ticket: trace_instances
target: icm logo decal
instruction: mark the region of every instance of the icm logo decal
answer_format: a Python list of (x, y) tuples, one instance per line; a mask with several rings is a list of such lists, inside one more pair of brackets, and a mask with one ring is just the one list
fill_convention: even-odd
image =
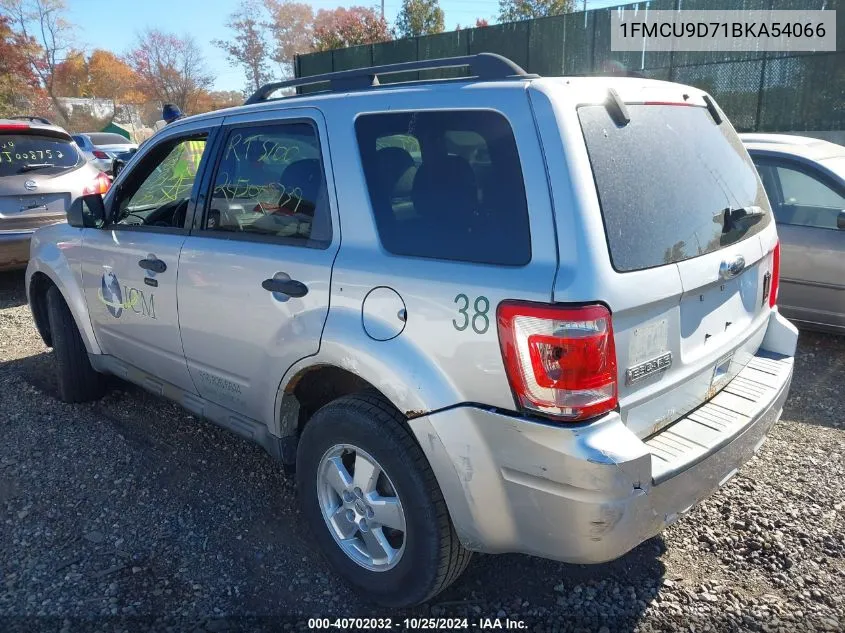
[(103, 274), (101, 282), (101, 287), (98, 293), (99, 300), (105, 305), (109, 313), (115, 318), (120, 318), (125, 311), (131, 311), (136, 314), (153, 319), (156, 319), (153, 293), (145, 295), (143, 290), (133, 287), (121, 285), (116, 275), (110, 271)]
[(101, 284), (101, 288), (99, 296), (100, 301), (106, 306), (109, 312), (113, 317), (118, 318), (122, 315), (123, 309), (123, 302), (121, 289), (117, 277), (111, 272), (103, 273)]

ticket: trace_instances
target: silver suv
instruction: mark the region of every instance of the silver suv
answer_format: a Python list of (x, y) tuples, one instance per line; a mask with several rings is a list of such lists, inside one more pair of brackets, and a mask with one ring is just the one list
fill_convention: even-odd
[[(709, 95), (688, 86), (633, 78), (539, 78), (498, 56), (482, 55), (348, 71), (268, 85), (240, 107), (179, 120), (143, 146), (104, 198), (90, 195), (71, 210), (70, 225), (40, 229), (34, 239), (26, 283), (36, 325), (56, 356), (60, 397), (69, 402), (98, 397), (105, 372), (134, 382), (259, 443), (295, 471), (304, 517), (332, 565), (356, 588), (383, 605), (409, 605), (429, 599), (459, 577), (473, 552), (520, 552), (576, 563), (597, 563), (618, 557), (658, 532), (724, 483), (753, 455), (780, 414), (791, 380), (797, 332), (776, 310), (779, 244), (764, 189), (734, 130)], [(378, 85), (380, 75), (468, 65), (471, 78)], [(325, 91), (270, 100), (275, 90), (321, 83)]]
[(66, 131), (44, 119), (33, 117), (17, 117), (13, 119), (0, 119), (0, 271), (26, 267), (30, 249), (30, 239), (35, 229), (48, 224), (64, 221), (66, 211), (73, 200), (85, 194), (104, 194), (109, 188), (109, 179), (95, 167), (88, 164)]

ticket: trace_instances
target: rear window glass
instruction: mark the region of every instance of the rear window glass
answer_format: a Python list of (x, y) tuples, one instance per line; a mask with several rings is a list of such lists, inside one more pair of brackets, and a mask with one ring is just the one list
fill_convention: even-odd
[(53, 173), (76, 166), (80, 161), (80, 154), (70, 139), (62, 139), (54, 137), (25, 134), (0, 134), (0, 176), (14, 175), (28, 172), (39, 173)]
[(131, 144), (131, 141), (123, 136), (115, 133), (93, 133), (88, 135), (91, 141), (95, 145), (126, 144)]
[(431, 112), (367, 114), (356, 119), (356, 131), (371, 202), (381, 242), (387, 251), (401, 255), (511, 266), (526, 265), (531, 257), (528, 212), (520, 163), (511, 127), (502, 115), (488, 111), (439, 111)]
[[(770, 220), (769, 206), (753, 165), (737, 136), (726, 122), (716, 125), (705, 108), (684, 106), (628, 105), (631, 122), (623, 127), (616, 126), (604, 106), (582, 106), (578, 112), (590, 159), (601, 207), (612, 262), (617, 271), (631, 271), (674, 263), (715, 251), (759, 232)], [(753, 208), (763, 211), (742, 218), (735, 210)]]

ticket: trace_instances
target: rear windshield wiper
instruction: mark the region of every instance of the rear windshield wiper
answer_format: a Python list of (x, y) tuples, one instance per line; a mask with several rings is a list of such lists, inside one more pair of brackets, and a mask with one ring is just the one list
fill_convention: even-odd
[(28, 163), (21, 166), (17, 173), (22, 173), (33, 170), (47, 168), (51, 167), (55, 167), (56, 165), (52, 163)]
[(722, 233), (726, 234), (735, 229), (746, 227), (759, 221), (765, 216), (765, 210), (758, 206), (746, 206), (748, 207), (733, 208), (729, 207), (721, 211), (714, 215), (714, 221), (722, 224)]

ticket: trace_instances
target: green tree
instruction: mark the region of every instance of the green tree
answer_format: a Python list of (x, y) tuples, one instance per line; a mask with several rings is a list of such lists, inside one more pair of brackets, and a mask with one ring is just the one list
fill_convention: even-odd
[(510, 22), (528, 19), (558, 15), (574, 11), (574, 0), (500, 0), (499, 5), (499, 22)]
[(400, 37), (413, 37), (444, 32), (444, 13), (439, 4), (438, 0), (404, 0), (396, 21), (396, 31)]

